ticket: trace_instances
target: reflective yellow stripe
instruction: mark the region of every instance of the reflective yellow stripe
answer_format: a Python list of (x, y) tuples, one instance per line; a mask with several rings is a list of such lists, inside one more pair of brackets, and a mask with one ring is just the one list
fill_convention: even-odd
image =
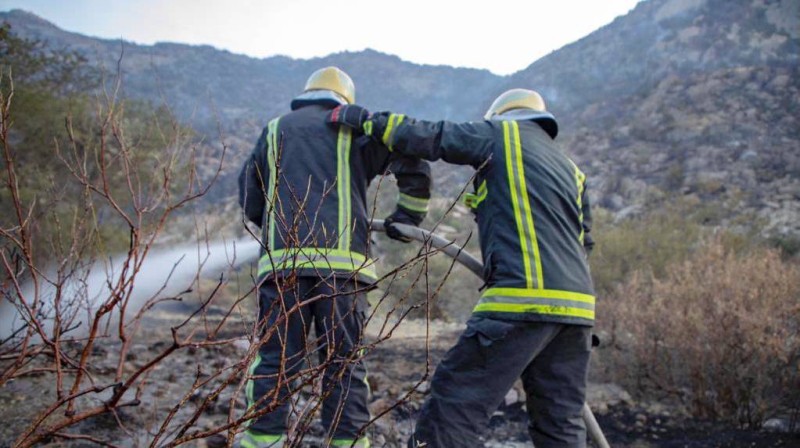
[(274, 444), (281, 441), (285, 438), (284, 435), (256, 434), (249, 431), (246, 431), (243, 438), (240, 443), (242, 447), (248, 448), (251, 447), (256, 448), (261, 447), (265, 444)]
[(335, 249), (321, 248), (298, 248), (300, 249), (277, 250), (264, 254), (259, 261), (258, 275), (261, 276), (271, 272), (292, 269), (317, 269), (355, 272), (377, 280), (377, 273), (375, 267), (375, 260), (370, 259), (359, 253)]
[[(517, 183), (515, 179), (515, 172), (510, 139), (509, 121), (503, 121), (504, 146), (508, 179), (512, 205), (514, 213), (518, 235), (522, 252), (524, 268), (524, 273), (527, 280), (532, 279), (530, 261), (527, 252), (527, 246), (525, 238), (517, 195)], [(533, 286), (526, 281), (528, 287)]]
[(331, 446), (340, 447), (366, 448), (370, 448), (370, 443), (368, 438), (365, 437), (357, 440), (353, 439), (332, 439), (330, 443)]
[(350, 171), (349, 161), (351, 145), (351, 129), (342, 125), (339, 131), (337, 146), (337, 190), (339, 206), (338, 247), (342, 250), (349, 250), (351, 243), (351, 235), (353, 230), (351, 200)]
[(398, 205), (402, 206), (406, 209), (422, 213), (428, 212), (429, 198), (419, 198), (408, 195), (403, 193), (399, 193), (398, 198)]
[(254, 406), (256, 401), (254, 395), (254, 381), (253, 377), (256, 369), (261, 362), (261, 358), (260, 353), (257, 353), (255, 359), (251, 364), (248, 369), (248, 377), (246, 385), (246, 397), (248, 408)]
[(595, 304), (595, 297), (589, 294), (561, 290), (539, 289), (507, 288), (500, 288), (488, 288), (482, 295), (482, 297), (504, 296), (525, 298), (532, 297), (570, 300)]
[(405, 117), (403, 114), (390, 114), (388, 122), (387, 127), (382, 137), (383, 144), (388, 147), (389, 151), (393, 151), (393, 148), (391, 144), (391, 139), (396, 126), (399, 126)]
[(522, 313), (530, 313), (589, 319), (594, 319), (595, 309), (595, 297), (589, 294), (570, 291), (541, 289), (511, 288), (490, 288), (484, 292), (478, 304), (472, 311)]
[(510, 123), (513, 125), (516, 160), (519, 179), (522, 205), (523, 205), (523, 217), (527, 222), (527, 241), (533, 252), (536, 274), (536, 286), (540, 289), (544, 288), (542, 264), (539, 249), (537, 237), (535, 229), (534, 220), (530, 204), (526, 183), (524, 164), (522, 155), (521, 142), (518, 123), (514, 121)]
[(520, 313), (533, 313), (554, 316), (572, 317), (590, 320), (594, 320), (595, 314), (594, 310), (589, 310), (560, 306), (527, 304), (521, 303), (488, 302), (486, 303), (480, 303), (474, 308), (473, 312), (497, 312)]
[(476, 193), (478, 194), (473, 194), (469, 193), (465, 195), (464, 202), (468, 207), (473, 208), (477, 208), (483, 200), (487, 197), (488, 191), (486, 184), (486, 179), (480, 185)]
[[(525, 278), (527, 288), (543, 288), (541, 265), (531, 211), (526, 188), (524, 167), (517, 123), (513, 121), (504, 121), (503, 124), (506, 165), (509, 181), (509, 187), (519, 238)], [(533, 271), (536, 267), (536, 277), (534, 278)], [(534, 257), (534, 265), (532, 266), (531, 257)]]
[(574, 168), (574, 172), (575, 180), (578, 191), (577, 195), (576, 202), (578, 208), (579, 216), (580, 231), (579, 236), (579, 242), (583, 244), (585, 235), (584, 234), (583, 224), (584, 214), (583, 216), (582, 198), (585, 187), (585, 182), (586, 176), (571, 159), (568, 159)]
[(278, 141), (277, 134), (279, 118), (275, 118), (268, 124), (267, 145), (267, 154), (269, 174), (268, 197), (269, 202), (267, 206), (269, 210), (268, 215), (268, 248), (275, 248), (275, 243), (276, 209), (278, 204), (276, 188), (278, 176), (277, 175), (277, 143)]

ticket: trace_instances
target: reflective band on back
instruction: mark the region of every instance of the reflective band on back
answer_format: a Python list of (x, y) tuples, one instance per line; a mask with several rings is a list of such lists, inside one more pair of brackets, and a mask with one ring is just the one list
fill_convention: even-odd
[(278, 204), (276, 188), (277, 186), (277, 153), (278, 149), (277, 144), (278, 141), (277, 134), (279, 118), (275, 118), (268, 124), (267, 145), (267, 154), (269, 174), (268, 197), (268, 247), (271, 249), (275, 247), (275, 241), (276, 209)]
[(399, 193), (398, 200), (398, 205), (402, 206), (407, 209), (413, 211), (424, 213), (428, 211), (429, 202), (429, 198), (419, 198), (408, 195), (403, 193)]
[(485, 311), (520, 313), (533, 313), (590, 319), (594, 319), (595, 309), (595, 297), (591, 295), (568, 291), (540, 289), (506, 288), (491, 288), (484, 292), (478, 304), (473, 310), (474, 312)]
[(259, 261), (258, 277), (272, 272), (290, 269), (309, 269), (332, 270), (358, 273), (373, 279), (377, 279), (375, 260), (369, 259), (359, 253), (335, 249), (319, 248), (302, 248), (287, 250), (277, 250), (264, 254)]
[(532, 212), (526, 186), (525, 173), (518, 124), (514, 121), (504, 121), (503, 125), (506, 162), (511, 198), (519, 237), (527, 288), (543, 288), (543, 277)]
[(350, 171), (349, 161), (352, 135), (350, 127), (342, 126), (339, 131), (337, 146), (337, 190), (339, 210), (338, 236), (338, 249), (346, 251), (350, 249), (351, 241), (351, 235), (353, 231), (351, 200)]

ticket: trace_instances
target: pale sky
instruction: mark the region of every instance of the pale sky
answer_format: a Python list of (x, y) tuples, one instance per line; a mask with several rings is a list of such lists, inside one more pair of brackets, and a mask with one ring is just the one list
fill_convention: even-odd
[(193, 44), (206, 44), (236, 53), (257, 57), (280, 55), (306, 59), (343, 51), (358, 51), (369, 48), (415, 63), (487, 69), (497, 74), (506, 75), (522, 69), (543, 56), (583, 37), (630, 11), (640, 0), (482, 0), (405, 0), (401, 1), (357, 0), (343, 1), (313, 0), (0, 0), (0, 12), (18, 8), (30, 11), (66, 30), (97, 37), (126, 40), (144, 44), (166, 41)]

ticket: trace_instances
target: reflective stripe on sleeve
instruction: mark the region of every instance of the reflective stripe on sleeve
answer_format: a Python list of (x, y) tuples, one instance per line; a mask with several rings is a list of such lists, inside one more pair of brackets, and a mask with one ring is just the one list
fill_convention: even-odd
[(387, 147), (390, 151), (394, 151), (391, 142), (392, 138), (397, 126), (405, 119), (405, 115), (401, 114), (390, 114), (386, 129), (382, 137), (382, 141)]
[(422, 213), (426, 213), (428, 211), (429, 203), (429, 198), (420, 198), (411, 196), (403, 193), (399, 193), (397, 204), (409, 210)]

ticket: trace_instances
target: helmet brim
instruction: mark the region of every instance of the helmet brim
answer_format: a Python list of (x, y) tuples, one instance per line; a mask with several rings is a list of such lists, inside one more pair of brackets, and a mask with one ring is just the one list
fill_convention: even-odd
[(293, 111), (301, 107), (311, 104), (330, 103), (334, 106), (339, 105), (349, 104), (345, 98), (335, 92), (328, 90), (321, 89), (319, 90), (312, 90), (304, 92), (293, 99), (290, 106)]
[(548, 112), (543, 112), (526, 109), (514, 109), (498, 115), (494, 115), (488, 118), (488, 120), (503, 121), (525, 121), (529, 120), (534, 121), (540, 125), (551, 138), (555, 139), (558, 134), (558, 125), (554, 115)]

